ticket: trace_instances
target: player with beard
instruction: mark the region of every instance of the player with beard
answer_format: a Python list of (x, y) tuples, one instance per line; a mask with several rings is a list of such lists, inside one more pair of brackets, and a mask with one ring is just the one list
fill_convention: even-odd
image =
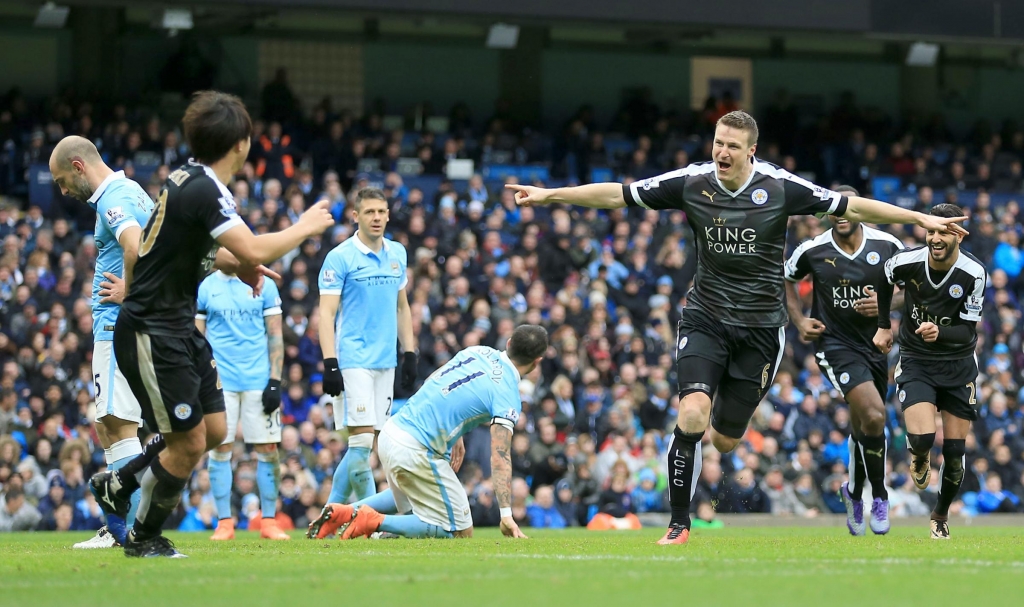
[[(932, 539), (949, 539), (948, 509), (959, 492), (965, 470), (966, 437), (978, 416), (977, 379), (979, 372), (975, 351), (977, 343), (977, 323), (981, 321), (987, 277), (984, 265), (969, 253), (960, 249), (962, 234), (928, 229), (926, 245), (898, 253), (885, 264), (886, 281), (878, 289), (878, 330), (873, 341), (880, 351), (887, 354), (894, 343), (889, 315), (893, 285), (900, 285), (905, 295), (899, 332), (900, 354), (894, 376), (907, 430), (908, 447), (912, 455), (911, 475), (918, 489), (928, 488), (930, 472), (930, 453), (936, 437), (935, 413), (941, 413), (943, 434), (941, 480), (937, 503), (930, 516)], [(952, 204), (938, 204), (929, 211), (934, 217), (963, 219), (963, 210)]]
[(232, 195), (226, 186), (245, 163), (251, 143), (252, 123), (242, 101), (233, 95), (205, 90), (195, 95), (182, 120), (185, 135), (194, 158), (170, 174), (140, 239), (137, 258), (126, 256), (124, 269), (126, 296), (114, 330), (115, 357), (140, 405), (145, 423), (162, 433), (164, 448), (148, 450), (119, 470), (95, 475), (90, 482), (102, 508), (109, 513), (127, 511), (129, 494), (141, 486), (141, 498), (134, 528), (129, 532), (124, 548), (127, 557), (183, 557), (160, 531), (177, 504), (192, 472), (206, 451), (219, 447), (226, 435), (225, 403), (211, 348), (194, 323), (198, 285), (214, 268), (236, 275), (259, 295), (264, 276), (279, 277), (262, 265), (273, 261), (334, 224), (325, 200), (310, 207), (294, 225), (280, 232), (255, 236), (238, 215)]
[(783, 261), (788, 220), (791, 215), (826, 214), (864, 222), (917, 224), (928, 230), (943, 230), (956, 219), (930, 216), (866, 198), (845, 195), (815, 185), (776, 166), (756, 159), (758, 128), (752, 116), (736, 110), (723, 116), (716, 125), (711, 162), (699, 163), (628, 185), (601, 183), (554, 189), (512, 184), (519, 205), (572, 204), (601, 209), (632, 207), (655, 210), (682, 209), (694, 233), (698, 252), (697, 271), (678, 330), (677, 363), (680, 401), (674, 438), (667, 455), (671, 510), (670, 526), (659, 544), (685, 544), (689, 536), (691, 498), (701, 467), (700, 442), (710, 422), (712, 442), (720, 452), (730, 452), (740, 443), (753, 413), (771, 385), (784, 353), (787, 318), (784, 300)]
[[(785, 266), (787, 305), (792, 320), (804, 340), (817, 342), (817, 363), (849, 404), (853, 424), (850, 439), (850, 482), (842, 484), (841, 494), (847, 509), (847, 524), (851, 535), (865, 535), (864, 506), (862, 492), (865, 479), (870, 481), (873, 497), (870, 526), (874, 534), (886, 534), (890, 528), (888, 495), (885, 486), (885, 398), (888, 386), (888, 358), (878, 351), (872, 341), (877, 328), (877, 300), (874, 289), (885, 281), (885, 262), (904, 246), (891, 234), (863, 225), (858, 221), (830, 215), (833, 228), (797, 247)], [(795, 284), (808, 275), (812, 277), (814, 294), (811, 316), (805, 316)], [(843, 186), (835, 191), (855, 196), (859, 193), (853, 187)], [(902, 304), (902, 293), (895, 296)]]

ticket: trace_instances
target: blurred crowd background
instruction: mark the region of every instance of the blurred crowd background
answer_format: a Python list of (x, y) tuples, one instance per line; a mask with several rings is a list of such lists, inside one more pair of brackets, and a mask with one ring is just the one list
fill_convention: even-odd
[[(348, 201), (361, 186), (383, 187), (392, 206), (387, 236), (404, 243), (410, 252), (408, 289), (419, 346), (420, 380), (465, 347), (480, 344), (501, 348), (518, 322), (546, 325), (553, 343), (541, 367), (519, 384), (524, 410), (513, 440), (513, 514), (523, 525), (550, 527), (585, 525), (597, 512), (614, 515), (668, 511), (664, 455), (676, 417), (674, 329), (695, 271), (696, 253), (684, 213), (634, 209), (603, 212), (578, 208), (518, 208), (503, 183), (514, 179), (549, 185), (584, 183), (596, 178), (629, 182), (709, 158), (713, 124), (736, 104), (728, 95), (709, 99), (702, 112), (664, 112), (641, 92), (625, 101), (611, 124), (597, 124), (586, 105), (560, 131), (541, 133), (523, 126), (499, 100), (492, 116), (472, 116), (463, 103), (449, 109), (447, 133), (413, 130), (411, 121), (388, 131), (373, 106), (361, 117), (323, 103), (303, 114), (283, 71), (263, 91), (249, 162), (230, 187), (241, 215), (256, 233), (284, 229), (320, 197), (329, 199), (339, 224), (321, 239), (311, 239), (279, 261), (285, 337), (281, 503), (278, 516), (282, 528), (304, 527), (329, 495), (332, 473), (346, 450), (345, 436), (335, 430), (332, 403), (322, 394), (316, 279), (326, 253), (353, 233)], [(92, 235), (95, 216), (85, 204), (54, 194), (52, 205), (28, 205), (29, 168), (45, 161), (59, 138), (76, 133), (94, 141), (110, 166), (137, 180), (155, 197), (167, 173), (190, 156), (177, 124), (140, 107), (109, 106), (67, 96), (37, 106), (14, 90), (0, 98), (0, 499), (0, 529), (94, 530), (102, 524), (100, 510), (86, 488), (87, 478), (105, 465), (90, 421), (94, 415), (90, 294), (96, 250)], [(986, 264), (991, 274), (978, 348), (980, 417), (967, 441), (968, 472), (953, 513), (1021, 512), (1024, 498), (1024, 437), (1020, 404), (1024, 357), (1019, 300), (1024, 290), (1024, 253), (1020, 248), (1024, 126), (979, 122), (966, 138), (955, 139), (940, 119), (909, 121), (862, 110), (850, 93), (819, 122), (806, 126), (783, 90), (755, 114), (761, 127), (758, 156), (828, 186), (849, 183), (868, 195), (883, 192), (893, 203), (923, 210), (938, 202), (958, 202), (971, 217), (964, 246)], [(721, 456), (707, 442), (694, 508), (698, 520), (714, 525), (715, 513), (763, 513), (804, 518), (844, 511), (836, 492), (847, 475), (850, 414), (840, 394), (815, 365), (811, 348), (791, 328), (784, 362), (741, 447)], [(901, 415), (890, 386), (888, 413), (890, 499), (894, 516), (926, 515), (934, 503), (938, 485), (919, 493), (910, 481)], [(489, 435), (484, 427), (466, 436), (467, 457), (460, 476), (470, 497), (476, 526), (496, 525), (499, 519), (489, 478)], [(189, 530), (210, 529), (216, 523), (205, 460), (197, 469), (171, 526)], [(232, 504), (242, 528), (259, 524), (254, 458), (238, 437)], [(822, 220), (792, 218), (789, 248), (829, 228)], [(450, 161), (465, 159), (492, 170), (462, 180), (446, 178)], [(924, 241), (920, 230), (890, 227), (909, 247)], [(941, 430), (931, 463), (941, 465)], [(800, 292), (809, 308), (809, 284), (801, 284)], [(396, 406), (409, 396), (396, 385)]]

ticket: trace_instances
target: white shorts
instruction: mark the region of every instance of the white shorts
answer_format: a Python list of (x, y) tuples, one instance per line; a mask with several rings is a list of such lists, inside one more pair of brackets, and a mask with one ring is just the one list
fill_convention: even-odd
[(473, 524), (467, 495), (449, 461), (431, 453), (414, 438), (394, 423), (387, 423), (378, 437), (378, 455), (400, 514), (410, 511), (426, 523), (436, 525), (450, 532), (463, 531), (472, 528)]
[(341, 369), (345, 390), (343, 394), (335, 399), (335, 412), (340, 404), (344, 409), (343, 419), (346, 427), (372, 427), (379, 432), (390, 417), (393, 400), (395, 369), (353, 369)]
[(255, 390), (240, 392), (232, 392), (225, 390), (224, 397), (227, 420), (227, 433), (223, 444), (232, 444), (236, 439), (239, 420), (241, 420), (243, 439), (246, 444), (271, 444), (280, 442), (282, 432), (280, 408), (270, 415), (266, 415), (263, 410), (262, 390)]
[(93, 350), (92, 369), (96, 392), (95, 400), (97, 421), (108, 415), (127, 421), (135, 422), (142, 427), (142, 416), (141, 407), (124, 376), (118, 367), (113, 351), (113, 341), (95, 341)]

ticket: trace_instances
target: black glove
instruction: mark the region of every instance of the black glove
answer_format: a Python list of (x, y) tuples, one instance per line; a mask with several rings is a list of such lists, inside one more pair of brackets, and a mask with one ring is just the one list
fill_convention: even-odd
[(411, 390), (414, 386), (417, 375), (417, 355), (413, 352), (405, 352), (403, 356), (401, 375), (401, 385), (404, 390)]
[(337, 358), (324, 359), (323, 387), (324, 393), (337, 397), (343, 392), (344, 388), (343, 378), (339, 366)]
[(281, 406), (281, 380), (270, 379), (263, 393), (262, 400), (264, 413), (269, 416)]

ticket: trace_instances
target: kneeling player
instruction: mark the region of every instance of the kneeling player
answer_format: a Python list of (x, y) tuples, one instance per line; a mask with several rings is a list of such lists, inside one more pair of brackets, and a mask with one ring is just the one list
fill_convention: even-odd
[(365, 537), (379, 531), (415, 538), (436, 537), (471, 537), (472, 523), (468, 498), (456, 475), (464, 450), (461, 444), (461, 436), (483, 423), (491, 423), (492, 479), (501, 515), (500, 528), (505, 536), (525, 538), (511, 515), (511, 437), (521, 409), (518, 385), (521, 376), (532, 371), (543, 357), (548, 343), (546, 330), (536, 325), (522, 325), (515, 330), (504, 353), (488, 347), (476, 346), (463, 350), (433, 374), (415, 395), (384, 426), (378, 441), (379, 456), (389, 484), (389, 490), (350, 505), (331, 503), (325, 506), (320, 517), (310, 524), (307, 537), (326, 538), (342, 527), (342, 539)]
[[(966, 439), (973, 421), (977, 419), (976, 380), (979, 372), (974, 352), (977, 341), (976, 325), (981, 319), (987, 276), (983, 264), (959, 247), (962, 235), (928, 230), (927, 245), (896, 254), (887, 262), (885, 269), (887, 280), (878, 290), (878, 330), (873, 341), (882, 352), (889, 352), (893, 339), (889, 316), (893, 284), (902, 285), (905, 293), (903, 320), (899, 328), (900, 356), (895, 372), (899, 400), (902, 405), (912, 459), (911, 473), (917, 487), (924, 490), (929, 484), (930, 452), (935, 440), (935, 411), (941, 412), (943, 431), (941, 482), (937, 503), (931, 515), (931, 538), (949, 539), (948, 508), (958, 494), (965, 470)], [(964, 213), (955, 205), (941, 204), (933, 207), (930, 214), (940, 217), (960, 217)]]
[(233, 477), (231, 465), (232, 448), (240, 420), (245, 444), (254, 445), (257, 461), (256, 476), (260, 499), (262, 520), (260, 534), (263, 539), (290, 540), (289, 536), (277, 526), (275, 519), (279, 488), (280, 464), (277, 446), (281, 439), (280, 388), (283, 363), (282, 310), (277, 285), (267, 280), (259, 297), (253, 297), (253, 290), (236, 276), (218, 271), (206, 278), (198, 290), (196, 325), (210, 343), (222, 382), (227, 419), (227, 433), (223, 443), (211, 452), (208, 467), (218, 518), (217, 528), (211, 540), (232, 540), (235, 536), (230, 500)]
[[(799, 246), (785, 265), (786, 289), (790, 315), (804, 340), (817, 340), (817, 362), (849, 404), (853, 423), (850, 441), (850, 483), (844, 484), (840, 492), (847, 507), (849, 532), (854, 536), (865, 535), (865, 526), (862, 493), (865, 477), (870, 481), (873, 497), (870, 526), (874, 534), (886, 534), (890, 529), (888, 496), (885, 486), (885, 399), (888, 383), (887, 357), (876, 349), (872, 342), (877, 326), (877, 304), (872, 290), (885, 281), (884, 264), (896, 252), (903, 249), (902, 243), (890, 234), (864, 226), (860, 222), (831, 215), (829, 219), (834, 227)], [(811, 317), (805, 317), (794, 283), (809, 274), (813, 277), (814, 297)], [(835, 191), (856, 196), (857, 190), (844, 185)]]

